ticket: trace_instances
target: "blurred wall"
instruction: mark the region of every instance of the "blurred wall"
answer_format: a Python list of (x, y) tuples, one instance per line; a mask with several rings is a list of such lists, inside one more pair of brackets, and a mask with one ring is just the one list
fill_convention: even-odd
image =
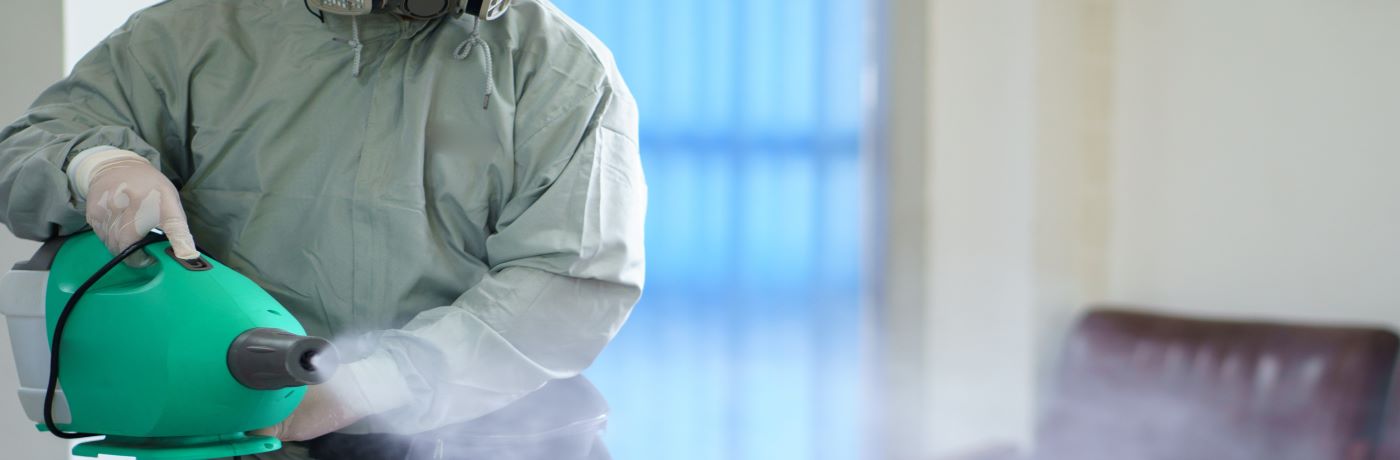
[[(62, 70), (62, 2), (48, 1), (5, 2), (5, 11), (0, 17), (0, 62), (7, 63), (0, 68), (0, 117), (6, 125), (17, 118), (42, 90), (60, 77)], [(0, 457), (19, 459), (53, 459), (66, 458), (66, 442), (37, 433), (33, 424), (24, 416), (16, 395), (18, 382), (7, 329), (0, 327), (0, 447)], [(37, 244), (16, 239), (7, 232), (0, 232), (0, 267), (6, 268), (32, 254)]]
[(1314, 2), (1259, 2), (1198, 0), (1170, 2), (1125, 1), (1119, 13), (1114, 141), (1112, 242), (1109, 299), (1203, 313), (1400, 324), (1400, 128), (1400, 27), (1400, 3), (1383, 1)]
[[(884, 270), (922, 267), (924, 291), (914, 298), (894, 299), (886, 325), (915, 319), (925, 326), (918, 336), (889, 341), (923, 345), (917, 353), (891, 348), (892, 360), (916, 358), (924, 419), (914, 421), (925, 437), (907, 444), (926, 454), (947, 454), (1002, 442), (1029, 445), (1039, 404), (1064, 336), (1087, 304), (1115, 303), (1197, 315), (1326, 322), (1400, 324), (1400, 194), (1400, 131), (1391, 127), (1400, 114), (1400, 3), (1376, 1), (1328, 2), (1261, 2), (1241, 0), (934, 0), (926, 20), (929, 78), (920, 83), (886, 82), (885, 101), (925, 92), (926, 143), (885, 150), (893, 159), (924, 158), (922, 215), (885, 219), (887, 227), (911, 220), (926, 224), (921, 243), (891, 231)], [(902, 248), (923, 246), (919, 262), (895, 266)], [(885, 53), (894, 57), (915, 47), (906, 40)], [(901, 402), (889, 399), (886, 411), (899, 412)], [(913, 181), (890, 173), (892, 183)], [(923, 309), (904, 315), (914, 301)], [(912, 201), (895, 195), (891, 204)], [(907, 6), (919, 0), (890, 0)], [(896, 29), (907, 21), (886, 21)]]
[[(64, 1), (5, 1), (5, 13), (0, 15), (0, 47), (0, 61), (8, 64), (0, 67), (0, 117), (6, 125), (22, 114), (42, 90), (59, 79), (79, 58), (124, 21), (133, 11), (155, 2), (150, 0), (68, 0)], [(0, 446), (4, 446), (3, 458), (44, 459), (67, 458), (67, 443), (51, 437), (36, 435), (34, 426), (23, 414), (15, 394), (18, 382), (7, 330), (0, 327)], [(28, 258), (37, 247), (37, 243), (17, 239), (7, 232), (0, 232), (0, 267), (7, 267), (20, 260)]]
[(65, 11), (63, 17), (63, 68), (66, 73), (90, 50), (99, 42), (124, 23), (130, 15), (142, 8), (155, 4), (159, 0), (63, 0)]
[[(931, 238), (928, 288), (929, 364), (935, 375), (929, 386), (929, 410), (935, 414), (958, 414), (933, 419), (929, 440), (934, 446), (956, 445), (985, 433), (1021, 441), (1030, 429), (1031, 388), (1026, 385), (1034, 371), (1032, 295), (1032, 240), (1031, 225), (1035, 117), (1026, 102), (1034, 97), (1033, 54), (1034, 11), (1029, 0), (937, 1), (933, 17), (932, 124), (928, 176), (933, 214), (929, 228)], [(997, 327), (983, 327), (991, 320)]]

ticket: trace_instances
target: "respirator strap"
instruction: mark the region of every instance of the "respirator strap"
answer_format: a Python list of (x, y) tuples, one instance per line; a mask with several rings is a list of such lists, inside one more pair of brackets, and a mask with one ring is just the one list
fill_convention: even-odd
[(464, 10), (467, 14), (480, 17), (480, 14), (484, 0), (467, 0)]

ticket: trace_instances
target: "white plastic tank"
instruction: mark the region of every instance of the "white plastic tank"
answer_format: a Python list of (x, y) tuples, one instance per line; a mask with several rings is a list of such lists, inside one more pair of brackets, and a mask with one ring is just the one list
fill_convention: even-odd
[[(45, 295), (49, 272), (14, 269), (0, 277), (0, 313), (5, 316), (11, 340), (20, 383), (18, 392), (21, 404), (31, 421), (43, 422), (43, 402), (49, 374), (48, 369), (50, 356), (47, 336)], [(54, 418), (56, 423), (68, 423), (71, 417), (61, 390), (55, 395)]]

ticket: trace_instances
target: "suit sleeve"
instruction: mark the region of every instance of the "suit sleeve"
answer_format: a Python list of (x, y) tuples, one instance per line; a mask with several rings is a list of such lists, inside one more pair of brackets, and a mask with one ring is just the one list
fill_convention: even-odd
[(71, 75), (44, 91), (23, 116), (0, 131), (0, 219), (17, 237), (41, 240), (78, 231), (86, 227), (83, 209), (70, 185), (64, 169), (72, 158), (85, 150), (109, 146), (136, 152), (157, 165), (161, 164), (159, 145), (177, 143), (178, 134), (163, 98), (165, 91), (155, 85), (133, 53), (132, 29), (139, 19), (134, 18), (86, 55), (75, 67)]
[[(377, 350), (366, 359), (346, 366), (363, 383), (368, 381), (382, 430), (414, 432), (474, 418), (493, 411), (555, 379), (573, 377), (588, 367), (625, 321), (642, 292), (644, 277), (643, 225), (647, 192), (638, 155), (636, 108), (629, 94), (604, 86), (560, 110), (546, 110), (548, 123), (517, 145), (518, 185), (503, 209), (495, 233), (486, 241), (491, 273), (449, 305), (423, 312), (401, 329), (382, 333)], [(384, 379), (383, 375), (401, 375), (404, 379)]]

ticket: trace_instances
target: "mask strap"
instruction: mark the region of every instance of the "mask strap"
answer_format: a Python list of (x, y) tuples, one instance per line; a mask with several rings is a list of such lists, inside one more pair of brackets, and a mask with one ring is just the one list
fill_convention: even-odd
[(324, 12), (320, 11), (313, 10), (310, 5), (308, 0), (303, 0), (304, 5), (307, 11), (312, 15), (320, 20), (324, 25), (325, 21)]

